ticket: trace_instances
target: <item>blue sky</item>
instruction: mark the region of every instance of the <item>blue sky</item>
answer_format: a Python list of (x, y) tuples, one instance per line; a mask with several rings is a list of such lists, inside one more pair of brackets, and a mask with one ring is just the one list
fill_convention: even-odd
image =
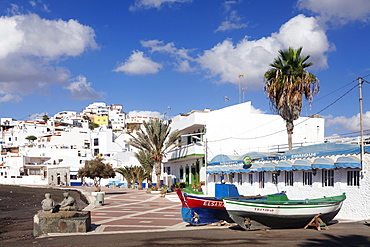
[[(301, 116), (307, 116), (317, 113), (326, 117), (326, 135), (351, 133), (359, 130), (358, 117), (359, 109), (358, 88), (350, 89), (356, 85), (358, 76), (370, 81), (370, 48), (370, 0), (310, 0), (288, 1), (263, 0), (259, 1), (235, 0), (222, 1), (214, 0), (55, 0), (0, 0), (0, 116), (21, 120), (37, 114), (47, 113), (51, 115), (64, 110), (80, 111), (92, 102), (101, 101), (111, 104), (122, 104), (126, 113), (160, 115), (167, 111), (170, 117), (193, 110), (216, 109), (235, 104), (241, 100), (250, 101), (259, 112), (271, 113), (267, 97), (263, 90), (263, 74), (281, 49), (303, 47), (303, 55), (311, 55), (310, 61), (315, 64), (308, 69), (320, 79), (320, 92), (315, 98), (311, 109), (305, 101)], [(370, 129), (370, 85), (366, 81), (363, 85), (363, 95), (364, 129)], [(239, 94), (239, 84), (247, 91)]]

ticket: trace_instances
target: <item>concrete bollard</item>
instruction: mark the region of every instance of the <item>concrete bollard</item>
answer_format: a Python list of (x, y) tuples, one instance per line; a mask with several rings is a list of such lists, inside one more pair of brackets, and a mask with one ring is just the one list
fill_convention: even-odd
[(102, 206), (104, 203), (104, 192), (97, 192), (96, 195), (96, 199), (94, 204), (96, 205), (94, 206)]

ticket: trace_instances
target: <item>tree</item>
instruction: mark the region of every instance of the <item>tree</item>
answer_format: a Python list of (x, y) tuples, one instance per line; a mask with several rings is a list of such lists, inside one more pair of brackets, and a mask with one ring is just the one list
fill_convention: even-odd
[(32, 135), (28, 136), (25, 138), (25, 139), (29, 141), (33, 141), (32, 142), (36, 140), (38, 138), (36, 136)]
[(319, 92), (319, 82), (316, 76), (306, 70), (307, 67), (313, 65), (313, 63), (306, 63), (310, 56), (302, 57), (301, 56), (302, 47), (296, 50), (290, 47), (288, 50), (279, 50), (279, 57), (275, 58), (274, 62), (270, 64), (272, 68), (266, 72), (264, 76), (266, 81), (264, 89), (268, 96), (270, 101), (270, 105), (272, 110), (277, 113), (285, 120), (288, 136), (288, 141), (289, 149), (292, 149), (292, 137), (294, 126), (293, 121), (299, 118), (302, 107), (302, 100), (303, 94), (310, 103), (312, 103), (313, 96)]
[(132, 166), (133, 172), (133, 174), (135, 179), (138, 183), (138, 189), (141, 190), (142, 190), (142, 184), (144, 180), (149, 178), (150, 176), (151, 178), (151, 173), (149, 173), (141, 166), (134, 166), (133, 168)]
[(93, 123), (95, 122), (91, 122), (89, 123), (89, 127), (91, 130), (95, 130), (94, 129), (99, 127), (99, 124)]
[[(140, 151), (135, 153), (135, 156), (146, 172), (147, 173), (151, 175), (153, 170), (154, 163), (152, 158), (152, 154), (147, 151), (140, 150)], [(150, 175), (148, 178), (148, 181), (151, 185), (152, 180)]]
[(43, 120), (46, 124), (49, 119), (50, 119), (48, 115), (46, 113), (43, 117)]
[(157, 179), (157, 186), (160, 187), (160, 176), (162, 172), (162, 161), (166, 154), (174, 148), (175, 148), (181, 133), (177, 130), (172, 132), (168, 122), (159, 119), (155, 119), (148, 122), (144, 122), (143, 126), (140, 130), (136, 132), (136, 136), (130, 134), (131, 136), (130, 140), (127, 143), (140, 150), (150, 153), (154, 164), (155, 172)]
[(78, 172), (78, 177), (86, 177), (90, 178), (94, 180), (94, 185), (96, 188), (99, 193), (101, 191), (101, 187), (100, 183), (102, 178), (111, 178), (115, 177), (115, 172), (111, 165), (112, 164), (107, 164), (103, 163), (104, 159), (100, 157), (97, 157), (91, 160), (87, 160), (84, 167), (79, 169)]
[(124, 167), (122, 168), (117, 168), (116, 171), (117, 172), (121, 174), (125, 179), (127, 181), (128, 185), (128, 186), (126, 187), (131, 188), (131, 184), (132, 184), (134, 179), (134, 175), (133, 172), (132, 167)]

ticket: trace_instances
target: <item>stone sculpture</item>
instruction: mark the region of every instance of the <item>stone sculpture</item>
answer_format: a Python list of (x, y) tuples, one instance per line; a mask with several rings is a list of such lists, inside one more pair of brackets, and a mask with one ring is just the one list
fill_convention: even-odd
[(34, 227), (33, 229), (35, 237), (40, 236), (44, 234), (51, 233), (67, 233), (82, 232), (86, 232), (90, 229), (91, 225), (91, 220), (90, 211), (78, 211), (78, 206), (76, 200), (67, 192), (63, 192), (64, 200), (59, 204), (54, 206), (54, 202), (51, 198), (49, 193), (45, 193), (45, 198), (42, 202), (42, 208), (34, 217)]
[(78, 206), (76, 201), (73, 197), (69, 195), (69, 192), (64, 192), (63, 194), (64, 198), (62, 202), (56, 206), (53, 199), (51, 199), (51, 197), (50, 193), (46, 193), (45, 195), (45, 199), (41, 201), (43, 211), (49, 211), (53, 213), (56, 213), (60, 211), (78, 211)]
[(51, 197), (50, 193), (46, 193), (45, 195), (45, 199), (41, 200), (43, 201), (41, 202), (43, 211), (50, 211), (52, 212), (54, 208), (54, 201)]
[(77, 211), (78, 209), (78, 207), (76, 201), (73, 197), (70, 196), (68, 192), (64, 192), (63, 195), (65, 197), (63, 201), (58, 205), (60, 206), (59, 209), (61, 211)]

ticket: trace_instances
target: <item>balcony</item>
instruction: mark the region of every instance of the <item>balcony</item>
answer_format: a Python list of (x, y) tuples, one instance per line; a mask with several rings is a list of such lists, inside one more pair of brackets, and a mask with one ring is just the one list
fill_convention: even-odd
[(204, 157), (204, 143), (202, 142), (196, 142), (198, 143), (194, 143), (187, 145), (182, 146), (179, 148), (177, 148), (167, 154), (168, 161), (179, 160), (183, 160), (181, 161), (193, 159), (195, 157)]

